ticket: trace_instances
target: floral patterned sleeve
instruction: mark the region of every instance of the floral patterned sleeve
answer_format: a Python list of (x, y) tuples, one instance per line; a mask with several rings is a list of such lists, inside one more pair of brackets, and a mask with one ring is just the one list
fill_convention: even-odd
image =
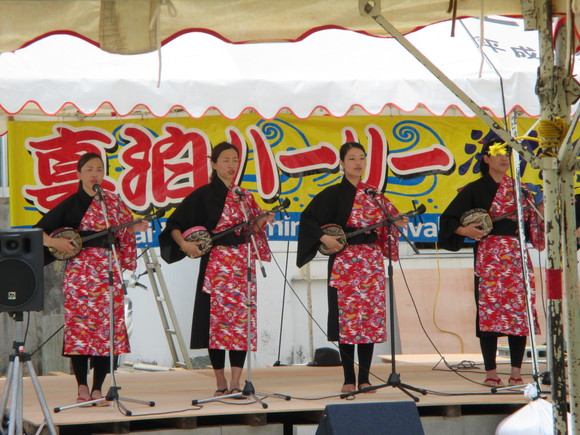
[[(530, 208), (524, 212), (524, 217), (528, 232), (529, 237), (529, 241), (535, 249), (541, 251), (545, 249), (545, 237), (544, 224), (534, 209)], [(526, 199), (529, 203), (534, 204), (533, 198), (528, 196)]]
[[(389, 258), (390, 257), (392, 261), (398, 261), (399, 257), (399, 231), (393, 225), (385, 226), (380, 228), (378, 242), (381, 248), (384, 258)], [(390, 216), (395, 216), (400, 213), (395, 206), (385, 197), (381, 197), (382, 205), (386, 209)], [(392, 237), (388, 237), (390, 232)]]
[[(119, 261), (122, 268), (132, 271), (136, 269), (137, 258), (136, 239), (135, 233), (127, 228), (123, 228), (117, 232)], [(124, 203), (118, 198), (117, 204), (118, 210), (117, 208), (118, 215), (117, 217), (119, 225), (130, 223), (134, 220), (132, 213)]]
[[(267, 262), (271, 261), (271, 252), (268, 243), (267, 231), (267, 227), (265, 226), (260, 230), (255, 233), (255, 238), (258, 249), (260, 255), (260, 259)], [(261, 209), (255, 200), (255, 198), (251, 194), (247, 196), (249, 199), (249, 203), (251, 207), (251, 215), (255, 217), (265, 212), (265, 211)]]

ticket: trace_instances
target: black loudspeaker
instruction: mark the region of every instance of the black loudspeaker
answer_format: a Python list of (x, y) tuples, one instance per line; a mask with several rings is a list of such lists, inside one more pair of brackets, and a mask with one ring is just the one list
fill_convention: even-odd
[(424, 435), (423, 429), (415, 402), (383, 402), (381, 403), (363, 403), (339, 405), (327, 405), (315, 435), (354, 435), (358, 434), (371, 435), (379, 434), (392, 435)]
[(43, 233), (42, 229), (25, 229), (21, 230), (0, 230), (0, 312), (10, 312), (39, 311), (43, 310), (44, 296), (44, 269)]

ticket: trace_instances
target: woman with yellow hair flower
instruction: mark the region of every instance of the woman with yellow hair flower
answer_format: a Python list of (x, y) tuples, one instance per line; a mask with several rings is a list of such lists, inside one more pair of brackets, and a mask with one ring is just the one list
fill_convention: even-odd
[[(530, 332), (528, 318), (525, 285), (520, 254), (514, 185), (514, 181), (507, 173), (510, 168), (511, 149), (497, 138), (485, 144), (482, 149), (480, 164), (481, 178), (465, 186), (442, 214), (440, 220), (439, 243), (442, 248), (455, 252), (463, 246), (465, 238), (474, 239), (475, 265), (475, 296), (477, 304), (476, 334), (479, 338), (486, 372), (484, 384), (492, 387), (503, 386), (496, 369), (497, 339), (501, 336), (507, 336), (510, 350), (511, 368), (509, 385), (523, 384), (520, 372), (526, 345), (526, 339)], [(544, 249), (544, 234), (543, 225), (533, 207), (527, 208), (523, 216), (528, 240), (538, 250)], [(535, 304), (533, 267), (529, 256), (526, 252), (532, 295), (532, 303)], [(483, 228), (480, 221), (465, 218), (472, 215), (474, 210), (486, 217), (490, 228)], [(531, 195), (524, 195), (524, 206), (535, 204)], [(532, 306), (533, 319), (536, 333), (540, 332), (535, 310)]]

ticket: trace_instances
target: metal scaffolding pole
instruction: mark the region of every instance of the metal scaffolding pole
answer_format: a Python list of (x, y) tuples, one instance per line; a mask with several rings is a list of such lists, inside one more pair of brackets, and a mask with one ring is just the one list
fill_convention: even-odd
[[(567, 361), (570, 390), (570, 408), (572, 428), (577, 434), (580, 430), (580, 354), (580, 296), (578, 292), (578, 281), (577, 240), (575, 234), (576, 225), (574, 185), (576, 180), (576, 162), (580, 149), (580, 141), (576, 141), (573, 145), (563, 150), (563, 156), (560, 160), (562, 171), (562, 190), (564, 210), (565, 233), (563, 238), (565, 242), (565, 287), (566, 291), (565, 306), (566, 315), (565, 320), (565, 334), (567, 345)], [(570, 138), (580, 117), (580, 109), (575, 116), (567, 137), (564, 142), (570, 144)]]
[[(577, 155), (576, 148), (570, 144), (571, 130), (559, 147), (557, 160), (558, 168), (544, 169), (544, 191), (546, 195), (547, 275), (547, 289), (549, 301), (549, 320), (552, 343), (552, 399), (554, 403), (554, 433), (580, 433), (580, 426), (578, 422), (578, 382), (580, 375), (578, 358), (579, 340), (578, 336), (579, 326), (576, 248), (574, 208), (574, 186), (575, 180), (574, 165), (567, 162), (576, 160)], [(560, 29), (554, 40), (552, 34), (551, 2), (543, 0), (536, 3), (536, 15), (540, 37), (540, 76), (538, 80), (538, 90), (542, 111), (542, 119), (553, 121), (560, 118), (569, 123), (572, 100), (577, 98), (578, 85), (572, 77), (570, 60), (572, 53), (566, 27)], [(572, 417), (571, 427), (567, 428), (567, 393), (569, 393), (570, 407)], [(568, 373), (568, 384), (566, 380), (566, 369)]]
[[(554, 419), (554, 434), (566, 434), (567, 403), (566, 395), (564, 341), (562, 315), (562, 299), (563, 289), (562, 285), (561, 242), (560, 238), (561, 230), (559, 197), (560, 193), (559, 178), (557, 168), (557, 157), (542, 157), (544, 188), (546, 245), (546, 282), (548, 302), (548, 320), (552, 346), (551, 376), (551, 384)], [(557, 117), (569, 121), (569, 108), (566, 104), (566, 97), (561, 68), (556, 67), (553, 47), (551, 5), (550, 1), (542, 0), (535, 2), (534, 17), (523, 17), (529, 21), (534, 20), (539, 33), (540, 61), (539, 74), (536, 91), (539, 97), (541, 106), (541, 120), (555, 121)]]
[(569, 405), (571, 421), (570, 433), (580, 434), (580, 358), (580, 306), (578, 290), (577, 253), (576, 255), (577, 245), (575, 234), (575, 226), (574, 186), (576, 175), (574, 171), (567, 171), (560, 176), (563, 208), (565, 249), (563, 258), (564, 262), (564, 283), (565, 287), (564, 304), (564, 334), (566, 346)]
[(386, 18), (381, 15), (381, 0), (359, 0), (359, 10), (361, 15), (370, 17), (374, 20), (406, 49), (412, 55), (458, 98), (467, 106), (503, 140), (512, 148), (520, 154), (533, 167), (537, 169), (539, 163), (537, 158), (529, 151), (522, 148), (521, 144), (512, 137), (509, 131), (480, 107), (461, 89), (453, 82), (422, 53), (405, 38)]
[[(570, 432), (576, 434), (580, 433), (580, 299), (578, 288), (578, 271), (577, 250), (578, 246), (575, 234), (576, 226), (574, 185), (576, 181), (576, 163), (580, 150), (580, 140), (572, 143), (571, 138), (580, 118), (580, 111), (578, 108), (558, 154), (560, 182), (562, 201), (563, 231), (562, 238), (564, 242), (563, 253), (565, 294), (563, 298), (564, 315), (564, 335), (566, 344), (568, 385), (571, 420)], [(571, 29), (564, 29), (557, 35), (556, 44), (556, 51), (563, 51), (560, 47), (566, 39), (569, 54), (566, 58), (567, 77), (572, 77), (572, 71), (570, 59), (573, 55), (568, 36)], [(568, 90), (569, 99), (578, 97), (578, 84), (572, 78), (570, 82), (574, 88)]]

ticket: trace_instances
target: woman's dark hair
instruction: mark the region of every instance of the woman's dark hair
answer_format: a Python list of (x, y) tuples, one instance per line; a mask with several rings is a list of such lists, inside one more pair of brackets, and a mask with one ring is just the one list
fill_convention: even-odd
[[(212, 148), (210, 159), (212, 163), (217, 163), (217, 161), (222, 152), (231, 149), (235, 150), (239, 158), (239, 152), (237, 148), (232, 144), (225, 141), (218, 144)], [(212, 172), (210, 178), (213, 181), (217, 175), (216, 169), (212, 169)]]
[(356, 142), (345, 142), (341, 147), (339, 152), (340, 160), (343, 161), (345, 157), (349, 150), (353, 148), (358, 148), (366, 154), (366, 150), (364, 148), (360, 143)]
[(98, 159), (104, 164), (103, 160), (101, 156), (101, 155), (94, 153), (90, 152), (81, 156), (78, 161), (77, 166), (77, 171), (80, 172), (83, 166), (91, 160), (96, 158)]
[[(484, 160), (484, 155), (490, 156), (489, 150), (492, 145), (505, 143), (506, 142), (498, 137), (490, 140), (484, 143), (482, 147), (479, 165), (481, 174), (485, 175), (489, 174), (489, 166)], [(511, 154), (511, 148), (506, 145), (506, 150), (508, 154)]]

